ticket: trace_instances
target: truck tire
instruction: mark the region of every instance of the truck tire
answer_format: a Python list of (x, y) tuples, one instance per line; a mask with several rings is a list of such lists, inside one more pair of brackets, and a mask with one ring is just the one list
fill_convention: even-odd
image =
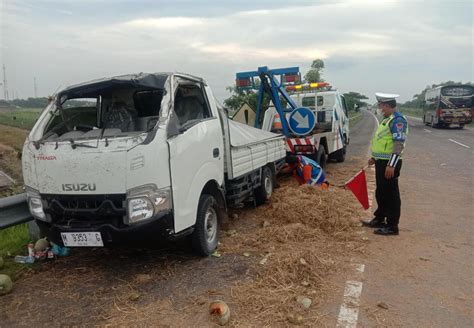
[(316, 154), (316, 162), (322, 167), (320, 168), (325, 168), (326, 164), (327, 157), (325, 151), (324, 147), (320, 146)]
[(332, 159), (336, 160), (337, 162), (341, 163), (345, 161), (346, 147), (345, 145), (344, 147), (336, 151), (332, 154), (331, 155)]
[(201, 256), (208, 256), (214, 252), (218, 244), (219, 227), (218, 212), (218, 205), (214, 197), (208, 194), (202, 194), (199, 201), (196, 222), (192, 236), (191, 235), (192, 246), (195, 253)]
[(257, 206), (263, 204), (270, 198), (274, 188), (274, 178), (272, 170), (269, 167), (265, 166), (262, 171), (261, 181), (261, 185), (255, 189), (254, 193)]

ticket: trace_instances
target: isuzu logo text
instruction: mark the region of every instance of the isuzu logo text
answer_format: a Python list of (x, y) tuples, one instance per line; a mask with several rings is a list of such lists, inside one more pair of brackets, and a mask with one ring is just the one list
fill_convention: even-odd
[(87, 183), (76, 183), (72, 184), (62, 184), (62, 190), (65, 191), (95, 191), (96, 189), (96, 184), (94, 183), (89, 184)]

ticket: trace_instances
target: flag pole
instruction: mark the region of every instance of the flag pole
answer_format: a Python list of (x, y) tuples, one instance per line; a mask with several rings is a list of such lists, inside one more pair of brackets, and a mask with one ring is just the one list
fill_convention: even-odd
[(365, 171), (369, 166), (370, 165), (366, 165), (345, 183), (344, 182), (344, 186), (351, 182), (361, 171)]

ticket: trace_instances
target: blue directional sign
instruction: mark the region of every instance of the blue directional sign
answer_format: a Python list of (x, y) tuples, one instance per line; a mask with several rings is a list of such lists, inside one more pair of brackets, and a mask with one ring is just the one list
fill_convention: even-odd
[(309, 134), (314, 128), (316, 123), (316, 119), (314, 113), (308, 108), (304, 107), (295, 108), (291, 113), (289, 117), (289, 126), (291, 131), (297, 135), (301, 135), (301, 136)]

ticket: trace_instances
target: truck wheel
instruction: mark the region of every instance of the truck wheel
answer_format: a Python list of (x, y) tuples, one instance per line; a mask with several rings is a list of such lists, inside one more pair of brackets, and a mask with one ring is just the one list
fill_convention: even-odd
[(332, 154), (332, 158), (338, 162), (341, 163), (345, 161), (346, 147), (345, 145), (344, 147), (338, 150)]
[(274, 188), (274, 179), (272, 170), (269, 167), (265, 166), (262, 171), (261, 184), (258, 188), (255, 189), (255, 197), (256, 203), (257, 205), (261, 205), (263, 204), (270, 198)]
[(201, 256), (207, 256), (214, 252), (218, 243), (219, 226), (218, 217), (218, 205), (214, 197), (204, 193), (200, 198), (198, 208), (196, 222), (192, 236), (192, 245), (194, 252)]
[(325, 168), (326, 164), (327, 157), (325, 151), (324, 147), (322, 145), (321, 148), (320, 146), (316, 155), (316, 162), (322, 167), (320, 168)]

